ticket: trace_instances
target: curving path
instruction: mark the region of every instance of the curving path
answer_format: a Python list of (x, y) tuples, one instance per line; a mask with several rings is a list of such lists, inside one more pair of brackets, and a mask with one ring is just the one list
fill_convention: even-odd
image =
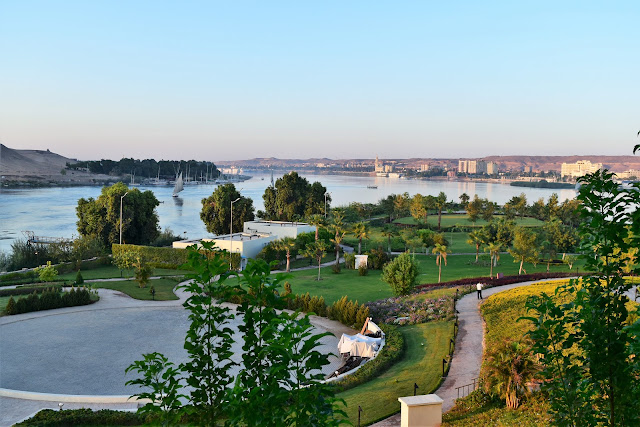
[[(134, 390), (124, 385), (126, 379), (124, 369), (134, 360), (139, 359), (142, 352), (161, 351), (175, 363), (186, 359), (186, 353), (182, 347), (185, 332), (188, 325), (187, 313), (181, 304), (187, 297), (185, 291), (177, 291), (178, 301), (138, 301), (116, 291), (99, 289), (100, 301), (91, 305), (0, 317), (0, 388), (0, 426), (7, 426), (26, 418), (43, 408), (57, 409), (59, 401), (65, 402), (64, 409), (84, 407), (135, 410), (137, 404), (126, 399)], [(321, 351), (336, 354), (338, 338), (343, 332), (354, 334), (353, 330), (333, 321), (312, 316), (312, 323), (321, 332), (328, 331), (336, 336), (324, 337)], [(337, 369), (341, 359), (336, 357), (329, 360), (333, 362), (322, 370), (327, 373)], [(56, 396), (41, 396), (37, 393), (60, 393)], [(227, 304), (234, 310), (235, 305)], [(242, 350), (238, 344), (238, 353)]]
[[(479, 377), (484, 347), (484, 323), (479, 308), (482, 301), (477, 299), (476, 292), (464, 296), (457, 302), (456, 307), (458, 311), (459, 331), (456, 340), (456, 345), (448, 375), (443, 383), (434, 393), (443, 399), (443, 413), (449, 411), (453, 406), (457, 397), (457, 387), (473, 383), (473, 379)], [(494, 294), (511, 289), (556, 279), (539, 280), (523, 282), (486, 289), (482, 292), (484, 299)], [(401, 417), (399, 413), (372, 425), (378, 427), (393, 427), (400, 426)]]

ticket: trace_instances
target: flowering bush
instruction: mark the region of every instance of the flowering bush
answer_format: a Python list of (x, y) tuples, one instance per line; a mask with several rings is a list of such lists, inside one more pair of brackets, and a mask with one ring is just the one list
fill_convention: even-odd
[[(453, 302), (454, 298), (451, 296), (443, 296), (443, 297), (421, 300), (416, 300), (415, 298), (399, 297), (383, 299), (367, 303), (371, 317), (385, 323), (395, 323), (399, 325), (416, 324), (442, 320), (450, 320), (454, 317)], [(412, 294), (413, 297), (418, 294)]]

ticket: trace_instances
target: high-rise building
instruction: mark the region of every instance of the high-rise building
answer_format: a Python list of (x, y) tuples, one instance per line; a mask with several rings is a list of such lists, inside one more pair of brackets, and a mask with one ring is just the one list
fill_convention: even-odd
[(587, 160), (581, 160), (574, 163), (562, 163), (561, 170), (561, 176), (564, 177), (566, 176), (571, 177), (580, 177), (585, 175), (596, 171), (602, 169), (603, 166), (602, 163), (592, 163)]
[(498, 174), (498, 164), (490, 161), (486, 163), (486, 173), (489, 175), (494, 175)]

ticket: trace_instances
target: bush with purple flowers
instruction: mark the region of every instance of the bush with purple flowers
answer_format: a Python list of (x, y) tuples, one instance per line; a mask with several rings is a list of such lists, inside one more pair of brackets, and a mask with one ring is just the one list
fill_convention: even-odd
[(449, 295), (436, 298), (429, 298), (421, 300), (415, 298), (416, 294), (412, 294), (411, 297), (398, 297), (379, 300), (367, 303), (371, 317), (385, 323), (395, 323), (399, 325), (426, 323), (431, 321), (450, 320), (454, 318), (454, 300), (453, 296)]

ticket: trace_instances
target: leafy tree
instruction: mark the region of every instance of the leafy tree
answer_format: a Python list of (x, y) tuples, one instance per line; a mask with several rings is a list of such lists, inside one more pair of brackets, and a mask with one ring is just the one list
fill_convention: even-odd
[(605, 170), (580, 178), (581, 187), (578, 197), (581, 203), (580, 214), (581, 252), (585, 253), (585, 269), (596, 274), (573, 280), (556, 290), (557, 300), (545, 294), (528, 300), (526, 305), (531, 315), (527, 319), (533, 322), (535, 328), (530, 334), (534, 341), (533, 352), (541, 354), (544, 381), (541, 386), (548, 393), (554, 424), (570, 426), (595, 425), (638, 425), (640, 410), (640, 384), (638, 374), (640, 367), (636, 356), (640, 350), (640, 320), (627, 327), (629, 317), (627, 293), (633, 285), (624, 278), (626, 267), (631, 266), (630, 271), (637, 273), (639, 269), (632, 250), (639, 246), (640, 212), (636, 208), (640, 202), (640, 188), (636, 185), (631, 188), (622, 188), (612, 179), (614, 175)]
[(436, 244), (432, 251), (436, 256), (436, 263), (439, 269), (439, 274), (438, 283), (442, 282), (441, 281), (441, 276), (442, 264), (447, 265), (447, 255), (448, 251), (447, 247), (441, 244)]
[[(153, 192), (149, 191), (142, 192), (136, 188), (129, 189), (124, 183), (120, 182), (108, 187), (103, 187), (100, 196), (96, 199), (79, 199), (76, 211), (78, 219), (77, 224), (79, 234), (83, 237), (88, 237), (98, 239), (104, 247), (109, 247), (114, 243), (119, 243), (120, 231), (120, 208), (122, 199), (122, 235), (123, 243), (145, 245), (155, 240), (159, 234), (158, 216), (155, 210), (159, 203)], [(124, 193), (128, 193), (123, 199)]]
[(369, 237), (368, 232), (369, 232), (368, 228), (368, 224), (364, 222), (360, 222), (356, 224), (355, 224), (352, 231), (353, 235), (358, 239), (358, 254), (362, 254), (361, 250), (362, 242), (363, 239), (367, 239)]
[[(297, 172), (291, 172), (276, 180), (274, 187), (268, 187), (263, 196), (265, 211), (260, 211), (259, 214), (262, 218), (272, 220), (294, 221), (305, 217), (309, 217), (315, 214), (324, 214), (326, 188), (318, 182), (311, 184), (304, 178), (299, 176)], [(330, 206), (331, 199), (330, 195), (326, 195), (327, 206)]]
[(76, 285), (80, 285), (84, 283), (84, 279), (82, 275), (80, 270), (77, 271), (77, 272), (75, 281)]
[(522, 274), (524, 262), (537, 263), (540, 255), (538, 248), (538, 241), (537, 243), (538, 236), (532, 231), (524, 227), (516, 227), (514, 233), (513, 248), (508, 251), (513, 257), (515, 262), (520, 262), (519, 274)]
[(563, 262), (568, 265), (569, 269), (572, 270), (572, 268), (575, 262), (577, 261), (578, 257), (574, 255), (565, 255), (563, 259)]
[(483, 383), (488, 392), (492, 393), (505, 400), (508, 409), (517, 409), (523, 396), (530, 394), (527, 384), (534, 379), (540, 368), (531, 351), (531, 346), (519, 341), (506, 341), (499, 346), (488, 350), (483, 367)]
[(483, 199), (483, 203), (481, 215), (483, 219), (487, 222), (489, 222), (492, 220), (497, 207), (496, 203), (492, 202), (487, 199)]
[(409, 194), (405, 192), (406, 193), (394, 195), (393, 203), (394, 209), (394, 213), (397, 218), (405, 216), (409, 208), (410, 199)]
[(251, 221), (255, 218), (254, 213), (253, 200), (247, 197), (244, 197), (238, 192), (233, 184), (225, 184), (217, 187), (216, 189), (209, 197), (202, 199), (202, 208), (200, 213), (200, 217), (204, 223), (208, 232), (218, 235), (228, 234), (230, 230), (231, 214), (231, 202), (238, 199), (233, 205), (233, 232), (242, 230), (244, 222)]
[(135, 279), (138, 283), (140, 288), (145, 288), (149, 282), (151, 276), (153, 272), (153, 270), (149, 264), (140, 256), (137, 256), (135, 262), (132, 264), (135, 269)]
[(463, 193), (459, 196), (460, 202), (464, 209), (468, 204), (470, 199), (469, 195), (465, 192), (466, 193)]
[(478, 197), (475, 193), (472, 201), (468, 203), (466, 210), (470, 221), (475, 224), (478, 219), (483, 211), (483, 200)]
[(311, 259), (315, 259), (318, 263), (318, 273), (317, 280), (320, 281), (321, 263), (322, 260), (326, 254), (327, 246), (323, 240), (319, 240), (308, 244), (307, 245), (304, 252), (305, 256)]
[(410, 213), (413, 218), (418, 222), (425, 223), (427, 222), (428, 209), (427, 208), (427, 198), (418, 193), (414, 195), (410, 202), (409, 207)]
[(137, 259), (137, 254), (133, 251), (120, 251), (113, 255), (112, 263), (119, 269), (121, 273), (121, 278), (123, 270), (128, 270), (134, 267), (134, 265)]
[(407, 295), (414, 289), (419, 271), (418, 265), (414, 258), (407, 252), (400, 255), (385, 265), (381, 276), (382, 280), (389, 284), (395, 296)]
[(50, 282), (55, 280), (58, 276), (58, 272), (54, 266), (52, 265), (51, 261), (47, 261), (46, 265), (36, 268), (34, 271), (38, 274), (40, 281), (45, 282)]

